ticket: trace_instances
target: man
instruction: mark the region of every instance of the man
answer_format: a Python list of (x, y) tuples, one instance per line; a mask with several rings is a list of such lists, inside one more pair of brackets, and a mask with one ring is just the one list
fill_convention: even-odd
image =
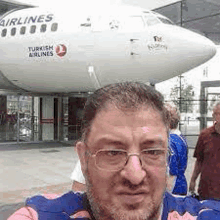
[(170, 116), (170, 128), (169, 141), (169, 145), (171, 152), (171, 154), (169, 162), (169, 173), (173, 181), (172, 188), (170, 189), (173, 194), (180, 195), (186, 195), (187, 193), (187, 183), (185, 175), (185, 171), (187, 167), (188, 151), (188, 147), (185, 139), (181, 134), (181, 133), (178, 129), (178, 125), (180, 120), (180, 116), (178, 110), (175, 105), (167, 104), (166, 107)]
[[(175, 105), (167, 104), (165, 106), (168, 112), (170, 120), (169, 127), (170, 128), (169, 135), (169, 146), (172, 153), (169, 160), (169, 172), (170, 176), (169, 177), (167, 189), (174, 194), (179, 195), (186, 195), (187, 193), (187, 183), (186, 178), (184, 174), (187, 166), (188, 152), (188, 147), (185, 139), (181, 134), (181, 133), (178, 129), (178, 125), (180, 120), (180, 116), (178, 110)], [(78, 161), (71, 175), (71, 178), (73, 181), (72, 189), (75, 191), (85, 191), (85, 180), (83, 175), (81, 169), (80, 161)]]
[[(100, 220), (138, 220), (195, 219), (194, 216), (198, 216), (200, 211), (207, 208), (207, 203), (200, 204), (196, 199), (191, 198), (175, 198), (171, 194), (165, 193), (167, 178), (167, 160), (168, 124), (167, 113), (163, 103), (163, 96), (152, 88), (140, 83), (126, 82), (106, 86), (93, 93), (88, 99), (85, 105), (82, 127), (82, 139), (76, 145), (81, 165), (82, 171), (86, 181), (86, 194), (70, 192), (54, 199), (48, 199), (42, 196), (36, 196), (27, 200), (26, 207), (13, 214), (9, 220), (22, 219), (53, 219), (60, 220), (83, 217)], [(217, 206), (217, 212), (208, 212), (208, 216), (215, 216), (219, 214)], [(202, 215), (207, 217), (207, 212), (203, 211)]]
[(220, 102), (215, 105), (213, 109), (213, 113), (214, 125), (210, 127), (203, 130), (199, 136), (194, 155), (197, 158), (194, 169), (191, 179), (190, 184), (189, 191), (194, 192), (195, 190), (196, 180), (199, 174), (201, 174), (198, 191), (198, 193), (201, 199), (208, 199), (210, 198), (220, 200), (220, 159), (219, 161), (220, 155)]

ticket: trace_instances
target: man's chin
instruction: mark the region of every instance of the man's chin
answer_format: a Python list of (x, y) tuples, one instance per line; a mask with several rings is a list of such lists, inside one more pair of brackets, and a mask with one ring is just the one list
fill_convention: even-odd
[[(100, 200), (92, 199), (91, 198), (90, 202), (95, 218), (99, 219), (122, 220), (153, 220), (158, 219), (158, 218), (160, 211), (160, 205), (155, 205), (155, 202), (151, 201), (146, 201), (139, 203), (130, 204), (121, 202), (122, 201), (115, 198), (110, 203), (109, 199), (107, 202), (105, 201), (100, 202)], [(99, 205), (102, 204), (101, 206)]]
[[(158, 219), (159, 211), (159, 209), (155, 209), (151, 207), (148, 207), (147, 210), (145, 206), (145, 208), (139, 208), (132, 206), (134, 207), (127, 207), (124, 209), (119, 209), (115, 207), (115, 209), (112, 209), (111, 217), (112, 216), (113, 218), (111, 219), (120, 220), (149, 220)], [(128, 209), (131, 208), (133, 209)]]
[(160, 211), (160, 205), (159, 207), (154, 204), (154, 202), (150, 201), (144, 201), (137, 203), (135, 203), (131, 204), (130, 202), (120, 203), (119, 201), (112, 203), (115, 204), (111, 206), (111, 214), (113, 217), (113, 219), (127, 220), (131, 220), (135, 219), (136, 220), (140, 220), (155, 219), (154, 216), (158, 216)]

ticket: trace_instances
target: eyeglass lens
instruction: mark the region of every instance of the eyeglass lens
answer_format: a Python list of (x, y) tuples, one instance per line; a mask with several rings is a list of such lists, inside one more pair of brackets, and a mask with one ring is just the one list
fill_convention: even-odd
[[(97, 152), (96, 157), (96, 164), (100, 169), (111, 170), (120, 170), (126, 165), (128, 158), (134, 154), (128, 155), (127, 151), (117, 150), (102, 150)], [(151, 165), (162, 166), (166, 164), (166, 154), (165, 150), (161, 149), (150, 149), (146, 150), (143, 150), (140, 155), (139, 157), (143, 166), (146, 165)]]

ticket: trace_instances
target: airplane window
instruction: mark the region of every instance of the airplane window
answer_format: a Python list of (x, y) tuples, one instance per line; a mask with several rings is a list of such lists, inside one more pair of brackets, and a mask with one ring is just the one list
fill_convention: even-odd
[(26, 31), (26, 27), (24, 26), (20, 28), (20, 34), (23, 35), (24, 35)]
[(7, 29), (3, 29), (1, 35), (3, 37), (5, 37), (7, 33)]
[(145, 14), (144, 17), (144, 19), (148, 26), (150, 26), (160, 23), (160, 21), (155, 17), (151, 14)]
[(36, 25), (32, 25), (30, 29), (30, 33), (32, 34), (35, 33), (36, 29)]
[(12, 28), (11, 31), (11, 36), (15, 36), (16, 32), (16, 28)]
[(162, 23), (169, 24), (173, 25), (173, 22), (168, 19), (160, 17), (157, 17), (161, 20), (159, 21), (162, 21)]
[(47, 28), (46, 24), (42, 24), (41, 27), (40, 32), (45, 32), (46, 30), (46, 26)]
[(52, 32), (57, 31), (58, 27), (58, 23), (53, 23), (51, 27), (51, 31), (54, 31)]

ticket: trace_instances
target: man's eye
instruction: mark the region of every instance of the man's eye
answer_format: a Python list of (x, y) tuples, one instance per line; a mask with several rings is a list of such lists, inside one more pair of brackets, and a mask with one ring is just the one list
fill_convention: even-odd
[(106, 154), (108, 156), (115, 156), (120, 155), (120, 152), (118, 151), (107, 151)]
[(164, 154), (164, 150), (157, 149), (153, 149), (151, 150), (147, 150), (143, 151), (144, 156), (145, 155), (149, 155), (156, 156), (163, 155)]

